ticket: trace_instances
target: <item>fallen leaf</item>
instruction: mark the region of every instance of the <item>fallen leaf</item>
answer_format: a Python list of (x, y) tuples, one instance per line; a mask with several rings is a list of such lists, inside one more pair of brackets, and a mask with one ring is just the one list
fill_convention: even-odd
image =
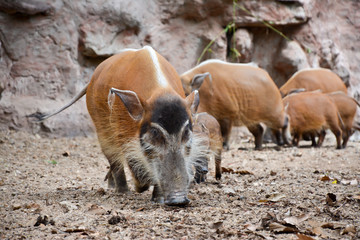
[(320, 180), (323, 181), (330, 181), (330, 177), (329, 177), (325, 175), (326, 176), (321, 177)]
[(354, 195), (353, 198), (359, 200), (360, 200), (360, 193), (358, 193)]
[(326, 202), (329, 206), (333, 206), (335, 205), (337, 200), (336, 195), (332, 193), (328, 193), (326, 197)]
[(253, 232), (257, 230), (259, 226), (249, 223), (247, 224), (245, 224), (244, 227), (249, 230)]
[(251, 172), (246, 170), (239, 170), (235, 171), (234, 169), (230, 168), (222, 167), (222, 172), (225, 173), (237, 174), (244, 175), (255, 175)]
[(235, 195), (235, 190), (233, 188), (225, 187), (223, 190), (226, 195), (233, 196)]
[(355, 179), (350, 181), (350, 185), (354, 186), (358, 185), (358, 181)]
[(316, 227), (313, 227), (311, 230), (312, 233), (323, 238), (327, 238), (328, 236), (320, 226)]
[(91, 205), (91, 206), (88, 211), (89, 213), (97, 215), (101, 215), (106, 213), (106, 210), (102, 207), (95, 204)]
[(294, 233), (299, 231), (296, 227), (288, 226), (286, 226), (282, 224), (275, 222), (271, 223), (269, 225), (270, 230), (274, 231), (276, 233)]
[(125, 222), (127, 221), (125, 217), (126, 216), (120, 215), (115, 215), (117, 216), (112, 216), (108, 221), (109, 224), (113, 225), (117, 224), (121, 222)]
[(307, 214), (303, 214), (297, 217), (295, 216), (285, 218), (284, 221), (289, 224), (291, 224), (295, 226), (299, 225), (302, 222), (308, 219), (309, 217), (309, 215)]
[(43, 216), (45, 217), (39, 216), (37, 219), (36, 224), (35, 222), (34, 226), (40, 226), (41, 224), (45, 225), (45, 226), (49, 224), (51, 225), (55, 225), (55, 221), (50, 219), (50, 221), (46, 215)]
[(219, 222), (214, 222), (211, 227), (211, 228), (215, 229), (219, 229), (223, 224), (223, 221), (217, 221)]
[(346, 225), (346, 227), (341, 231), (341, 235), (347, 234), (350, 233), (356, 234), (356, 229), (354, 225)]
[(297, 152), (292, 155), (295, 157), (301, 157), (303, 153), (301, 152)]
[(298, 240), (314, 240), (314, 238), (308, 236), (303, 234), (298, 233), (296, 234), (298, 238)]
[(65, 151), (62, 155), (62, 156), (67, 157), (71, 156), (69, 155), (71, 154), (67, 151)]
[(222, 167), (222, 172), (225, 173), (233, 173), (234, 171), (234, 170), (230, 168)]
[(327, 222), (322, 224), (321, 225), (322, 228), (336, 229), (340, 229), (345, 227), (347, 225), (343, 223), (334, 222), (334, 223)]
[(273, 202), (277, 202), (282, 199), (286, 197), (285, 195), (277, 193), (273, 193), (275, 194), (272, 194), (268, 196), (266, 196), (266, 199), (262, 200), (259, 201), (261, 202), (266, 202), (270, 201)]

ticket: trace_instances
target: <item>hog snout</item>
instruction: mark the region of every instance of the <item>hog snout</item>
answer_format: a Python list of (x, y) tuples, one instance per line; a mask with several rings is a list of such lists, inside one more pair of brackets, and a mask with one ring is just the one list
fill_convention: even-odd
[(174, 193), (167, 197), (166, 201), (165, 199), (165, 204), (171, 206), (184, 206), (190, 203), (190, 201), (187, 197), (185, 193), (181, 192), (176, 192), (178, 193)]
[(198, 173), (203, 174), (207, 174), (208, 172), (208, 167), (204, 166), (200, 167), (199, 166), (196, 170)]

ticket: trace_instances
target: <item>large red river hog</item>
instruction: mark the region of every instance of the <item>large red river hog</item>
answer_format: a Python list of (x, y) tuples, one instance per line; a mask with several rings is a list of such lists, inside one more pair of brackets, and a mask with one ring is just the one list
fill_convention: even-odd
[[(318, 91), (314, 91), (310, 92), (303, 92), (291, 94), (282, 99), (289, 118), (289, 122), (288, 127), (283, 136), (287, 143), (289, 141), (290, 133), (293, 137), (292, 141), (293, 145), (298, 146), (300, 141), (305, 133), (310, 134), (318, 133), (330, 128), (336, 138), (337, 143), (336, 148), (341, 149), (342, 148), (341, 144), (342, 130), (343, 123), (339, 113), (337, 107), (330, 97)], [(320, 134), (319, 141), (319, 146), (323, 142), (324, 134)]]
[(117, 192), (128, 192), (128, 187), (124, 170), (124, 164), (128, 165), (132, 174), (137, 192), (145, 191), (152, 185), (154, 186), (152, 200), (170, 205), (185, 205), (189, 203), (187, 196), (189, 185), (194, 176), (194, 165), (206, 150), (201, 146), (200, 141), (192, 132), (192, 116), (196, 111), (199, 101), (198, 93), (194, 92), (186, 97), (179, 76), (172, 65), (150, 47), (146, 46), (140, 50), (128, 49), (107, 59), (96, 68), (90, 82), (70, 103), (54, 113), (44, 116), (37, 116), (39, 120), (43, 120), (65, 109), (86, 94), (86, 102), (89, 113), (94, 123), (102, 151), (109, 161), (110, 167), (107, 177), (109, 186), (115, 188)]
[(305, 91), (309, 91), (320, 90), (324, 93), (339, 91), (341, 91), (347, 94), (347, 90), (346, 86), (339, 76), (335, 74), (335, 73), (328, 69), (320, 68), (315, 68), (311, 69), (303, 69), (295, 73), (284, 85), (280, 87), (280, 93), (284, 96), (297, 89), (305, 89)]
[(200, 98), (200, 103), (198, 112), (207, 112), (216, 118), (220, 125), (225, 148), (229, 149), (229, 139), (232, 127), (245, 125), (254, 136), (256, 149), (261, 149), (262, 145), (264, 128), (260, 125), (263, 123), (271, 129), (277, 138), (279, 144), (281, 144), (281, 130), (287, 126), (287, 117), (284, 110), (280, 93), (277, 87), (267, 72), (261, 68), (245, 64), (228, 63), (220, 60), (208, 60), (203, 62), (199, 65), (182, 74), (180, 77), (186, 94), (190, 94), (193, 90), (199, 90)]

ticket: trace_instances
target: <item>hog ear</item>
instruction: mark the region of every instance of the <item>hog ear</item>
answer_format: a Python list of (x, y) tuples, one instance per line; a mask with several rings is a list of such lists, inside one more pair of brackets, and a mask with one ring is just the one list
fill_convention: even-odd
[(199, 94), (197, 90), (196, 90), (192, 92), (191, 93), (189, 96), (187, 96), (185, 100), (186, 102), (187, 107), (190, 108), (191, 114), (194, 115), (197, 111), (200, 101)]
[(211, 74), (209, 72), (205, 72), (207, 73), (199, 74), (195, 75), (192, 80), (191, 82), (191, 86), (193, 91), (199, 89), (203, 83), (206, 77), (209, 76), (210, 82), (212, 82)]
[(109, 92), (108, 103), (111, 110), (114, 101), (115, 95), (113, 94), (116, 94), (121, 100), (125, 106), (128, 112), (132, 119), (136, 121), (140, 121), (142, 119), (143, 115), (144, 109), (136, 93), (132, 91), (126, 90), (121, 90), (113, 88), (111, 88)]
[(284, 107), (284, 112), (287, 112), (287, 110), (289, 106), (289, 101)]

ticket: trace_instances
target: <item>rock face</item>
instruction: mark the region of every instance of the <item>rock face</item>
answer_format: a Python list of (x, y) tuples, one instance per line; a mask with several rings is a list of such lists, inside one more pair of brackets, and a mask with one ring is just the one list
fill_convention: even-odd
[[(49, 112), (65, 104), (90, 81), (92, 72), (101, 61), (125, 48), (138, 48), (149, 44), (172, 63), (179, 73), (195, 66), (198, 60), (202, 61), (209, 58), (216, 58), (233, 62), (255, 62), (261, 67), (267, 70), (279, 87), (297, 70), (308, 67), (327, 67), (337, 73), (349, 87), (350, 95), (360, 98), (360, 18), (360, 1), (354, 1), (266, 0), (255, 1), (191, 0), (170, 1), (166, 0), (135, 1), (119, 0), (112, 1), (98, 0), (81, 0), (77, 1), (63, 0), (22, 0), (5, 0), (0, 2), (0, 128), (23, 129), (34, 132), (66, 136), (85, 135), (93, 133), (92, 124), (86, 109), (84, 98), (70, 108), (40, 124), (29, 121), (25, 116), (34, 112)], [(224, 32), (224, 28), (232, 23), (231, 31)], [(209, 48), (205, 48), (213, 40)]]

